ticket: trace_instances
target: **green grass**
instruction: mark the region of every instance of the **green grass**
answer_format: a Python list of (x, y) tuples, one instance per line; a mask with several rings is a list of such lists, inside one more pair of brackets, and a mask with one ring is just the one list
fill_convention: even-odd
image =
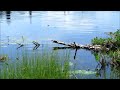
[(69, 56), (70, 55), (66, 54), (61, 58), (58, 54), (54, 52), (49, 53), (45, 52), (47, 53), (35, 54), (30, 55), (26, 53), (23, 53), (22, 58), (22, 59), (15, 62), (16, 63), (8, 64), (4, 64), (2, 68), (0, 70), (0, 79), (64, 79), (69, 78)]
[(92, 44), (95, 45), (103, 45), (104, 44), (106, 39), (102, 38), (94, 37), (96, 38), (92, 39)]

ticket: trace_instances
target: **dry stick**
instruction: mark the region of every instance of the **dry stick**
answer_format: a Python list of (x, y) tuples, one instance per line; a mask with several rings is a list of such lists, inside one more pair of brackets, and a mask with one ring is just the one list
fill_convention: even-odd
[[(20, 43), (16, 43), (21, 46), (17, 47), (17, 49), (18, 49), (24, 46), (25, 45)], [(24, 37), (22, 36), (23, 43), (24, 43)]]
[(54, 40), (51, 40), (55, 43), (57, 43), (62, 45), (71, 46), (71, 44), (66, 44), (63, 42), (58, 41)]
[(17, 43), (17, 44), (21, 46), (17, 47), (17, 49), (18, 49), (24, 46), (23, 44)]
[(33, 44), (36, 46), (32, 49), (35, 50), (41, 45), (37, 42), (33, 41)]

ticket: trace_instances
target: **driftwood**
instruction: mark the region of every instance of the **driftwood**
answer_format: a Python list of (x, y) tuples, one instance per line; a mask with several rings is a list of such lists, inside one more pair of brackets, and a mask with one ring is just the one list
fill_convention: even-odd
[(76, 44), (75, 42), (70, 44), (65, 43), (60, 41), (54, 40), (51, 41), (54, 43), (55, 43), (67, 46), (68, 47), (57, 47), (53, 48), (56, 50), (57, 49), (64, 49), (68, 48), (79, 49), (84, 49), (96, 51), (100, 51), (104, 50), (108, 51), (110, 49), (105, 47), (104, 48), (100, 45), (86, 45)]

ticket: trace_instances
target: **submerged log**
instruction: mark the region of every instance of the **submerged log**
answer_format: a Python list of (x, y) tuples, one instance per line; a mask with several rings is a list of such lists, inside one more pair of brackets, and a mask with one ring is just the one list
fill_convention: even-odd
[(57, 49), (64, 49), (68, 48), (79, 49), (86, 49), (96, 51), (106, 50), (107, 51), (110, 49), (105, 47), (104, 48), (100, 45), (88, 45), (76, 44), (75, 42), (70, 44), (65, 43), (60, 41), (54, 40), (51, 41), (54, 43), (55, 43), (67, 46), (69, 47), (63, 47), (65, 48), (61, 47), (57, 47)]

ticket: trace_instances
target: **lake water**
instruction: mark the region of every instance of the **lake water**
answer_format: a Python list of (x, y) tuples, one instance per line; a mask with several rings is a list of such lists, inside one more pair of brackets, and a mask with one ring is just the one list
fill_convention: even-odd
[[(10, 11), (6, 12), (0, 12), (0, 55), (5, 54), (6, 54), (11, 58), (13, 58), (8, 62), (10, 63), (15, 61), (14, 57), (18, 55), (19, 54), (21, 54), (22, 48), (16, 49), (19, 46), (15, 43), (17, 42), (21, 42), (27, 45), (23, 48), (26, 48), (29, 53), (41, 52), (42, 49), (47, 47), (47, 49), (46, 49), (48, 52), (52, 50), (54, 46), (62, 46), (51, 42), (51, 40), (57, 40), (69, 43), (75, 42), (81, 44), (91, 44), (91, 39), (92, 39), (97, 36), (98, 37), (106, 37), (108, 36), (104, 33), (107, 32), (113, 32), (120, 28), (120, 12), (118, 11), (65, 11), (67, 12), (61, 11), (14, 11), (8, 12)], [(71, 49), (69, 49), (70, 55), (70, 65), (72, 70), (85, 70), (89, 73), (89, 70), (94, 72), (96, 67), (98, 63), (95, 58), (95, 56), (90, 52), (92, 51), (82, 50), (84, 49), (77, 50), (76, 58), (74, 60), (75, 50)], [(97, 76), (95, 75), (97, 74), (84, 75), (82, 78), (107, 79), (113, 79), (120, 78), (120, 68), (115, 68), (115, 69), (108, 65), (102, 70), (100, 71), (101, 75)], [(34, 44), (33, 46), (32, 41), (36, 41), (40, 43), (41, 45), (38, 49), (33, 51)], [(57, 52), (59, 52), (61, 56), (64, 51), (65, 50), (57, 50)], [(76, 76), (79, 78), (81, 78), (80, 74)], [(0, 62), (0, 66), (2, 66), (3, 62)], [(24, 37), (24, 42), (23, 40)]]

